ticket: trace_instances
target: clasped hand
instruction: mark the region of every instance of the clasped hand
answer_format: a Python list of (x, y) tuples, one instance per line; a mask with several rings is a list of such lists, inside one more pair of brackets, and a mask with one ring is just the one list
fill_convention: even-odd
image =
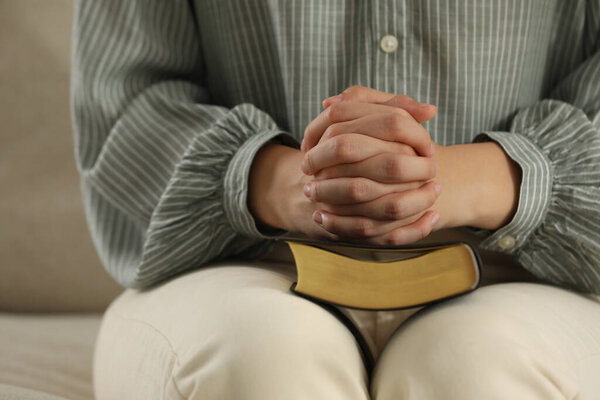
[(314, 237), (388, 245), (412, 244), (437, 229), (468, 226), (491, 230), (497, 229), (508, 223), (516, 213), (520, 194), (521, 172), (519, 165), (509, 157), (498, 143), (489, 141), (442, 146), (434, 143), (421, 124), (434, 117), (437, 110), (434, 106), (419, 103), (403, 95), (393, 95), (362, 87), (353, 87), (323, 102), (324, 111), (307, 126), (301, 150), (275, 143), (263, 146), (254, 158), (249, 177), (248, 206), (258, 226), (273, 227)]
[(334, 239), (366, 242), (375, 244), (396, 245), (411, 243), (422, 239), (431, 232), (439, 218), (439, 214), (431, 209), (440, 193), (440, 185), (435, 179), (438, 167), (431, 157), (435, 150), (435, 145), (421, 123), (434, 117), (436, 109), (433, 105), (419, 103), (409, 97), (401, 95), (396, 96), (363, 87), (351, 87), (339, 95), (323, 101), (324, 111), (307, 126), (302, 144), (303, 157), (301, 167), (303, 172), (313, 178), (304, 185), (304, 193), (312, 202), (319, 202), (321, 207), (312, 214), (313, 220)]

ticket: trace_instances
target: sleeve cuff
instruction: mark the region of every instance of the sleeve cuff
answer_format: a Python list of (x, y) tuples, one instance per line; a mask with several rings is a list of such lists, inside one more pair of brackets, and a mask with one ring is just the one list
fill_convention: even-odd
[(506, 225), (493, 232), (488, 238), (481, 242), (480, 246), (484, 249), (514, 254), (527, 242), (529, 236), (537, 229), (544, 219), (550, 205), (553, 177), (553, 165), (540, 148), (526, 137), (515, 133), (505, 132), (485, 132), (480, 134), (475, 138), (474, 142), (495, 141), (502, 147), (509, 157), (519, 165), (522, 171), (519, 199), (517, 210), (512, 220)]
[(247, 206), (248, 181), (250, 169), (255, 156), (259, 149), (268, 142), (272, 141), (299, 149), (301, 144), (292, 136), (288, 133), (277, 129), (257, 133), (251, 136), (237, 151), (231, 160), (224, 176), (224, 209), (233, 229), (238, 232), (253, 237), (268, 238), (278, 236), (287, 232), (284, 230), (268, 227), (262, 227), (259, 229), (254, 219)]

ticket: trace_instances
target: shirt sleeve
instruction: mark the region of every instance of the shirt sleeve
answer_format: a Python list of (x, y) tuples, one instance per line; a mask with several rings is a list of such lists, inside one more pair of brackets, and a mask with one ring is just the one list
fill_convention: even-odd
[(515, 254), (526, 269), (550, 282), (584, 292), (600, 293), (600, 50), (600, 1), (589, 2), (586, 25), (586, 58), (575, 70), (560, 81), (548, 98), (519, 111), (514, 118), (508, 132), (482, 132), (474, 141), (493, 140), (503, 147), (505, 151), (522, 169), (522, 178), (518, 208), (511, 222), (494, 232), (482, 242), (482, 248)]
[(300, 146), (293, 137), (279, 128), (270, 116), (250, 104), (240, 104), (230, 109), (212, 104), (205, 80), (201, 46), (193, 11), (188, 1), (106, 0), (77, 1), (75, 10), (71, 94), (76, 159), (81, 178), (85, 210), (94, 243), (107, 270), (118, 282), (127, 287), (144, 288), (180, 273), (226, 257), (254, 258), (266, 251), (271, 244), (257, 228), (246, 202), (249, 169), (257, 150), (271, 139), (295, 147)]

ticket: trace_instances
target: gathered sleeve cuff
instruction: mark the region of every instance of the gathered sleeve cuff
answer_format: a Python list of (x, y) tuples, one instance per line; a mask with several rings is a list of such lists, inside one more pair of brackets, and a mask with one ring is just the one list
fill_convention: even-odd
[(507, 224), (489, 235), (481, 244), (482, 248), (515, 254), (524, 267), (540, 277), (556, 284), (587, 292), (600, 293), (600, 131), (583, 111), (565, 102), (554, 100), (544, 100), (518, 112), (508, 132), (483, 132), (475, 138), (476, 142), (493, 140), (501, 146), (510, 158), (518, 164), (522, 171), (518, 208), (512, 220)]

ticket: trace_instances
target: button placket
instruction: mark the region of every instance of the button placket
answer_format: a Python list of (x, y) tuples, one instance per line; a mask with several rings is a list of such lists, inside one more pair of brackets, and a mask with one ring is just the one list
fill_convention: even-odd
[(377, 66), (378, 75), (374, 76), (374, 81), (379, 90), (395, 94), (408, 92), (406, 68), (404, 64), (406, 53), (406, 34), (407, 24), (404, 20), (407, 13), (407, 2), (400, 2), (396, 0), (379, 0), (373, 3), (377, 12), (377, 16), (373, 19), (374, 25), (373, 33), (377, 39), (376, 44), (376, 53), (374, 59)]

